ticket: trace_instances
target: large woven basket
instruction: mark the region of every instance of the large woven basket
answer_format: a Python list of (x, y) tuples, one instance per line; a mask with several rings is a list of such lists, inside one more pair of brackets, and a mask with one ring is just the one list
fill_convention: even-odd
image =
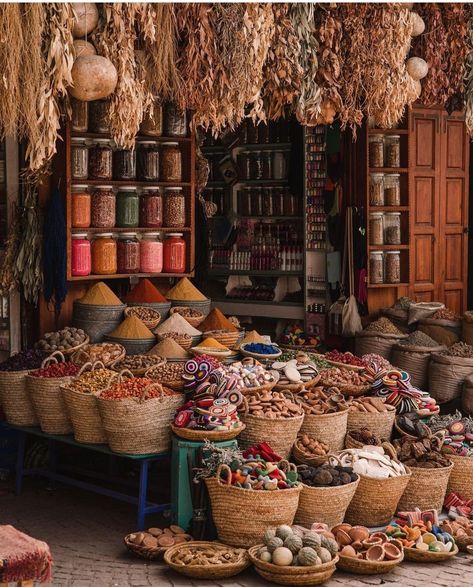
[(460, 496), (465, 500), (473, 499), (473, 457), (465, 457), (454, 455), (448, 455), (448, 458), (452, 461), (454, 465), (449, 477), (447, 489), (447, 493), (453, 492)]
[(428, 371), (431, 355), (435, 352), (440, 352), (447, 347), (440, 345), (433, 347), (427, 347), (410, 345), (396, 344), (392, 347), (391, 358), (392, 364), (410, 374), (411, 383), (416, 387), (422, 390), (426, 390), (428, 383)]
[(240, 332), (238, 331), (233, 332), (218, 330), (213, 331), (208, 331), (203, 334), (204, 341), (207, 337), (212, 337), (220, 343), (229, 348), (235, 348), (236, 344), (240, 337)]
[(5, 414), (7, 423), (18, 426), (38, 426), (38, 419), (35, 413), (33, 404), (26, 387), (26, 377), (29, 371), (20, 371), (10, 372), (2, 371), (0, 374), (0, 404)]
[[(134, 454), (151, 454), (169, 451), (171, 440), (171, 432), (170, 425), (173, 420), (176, 409), (184, 402), (182, 394), (175, 394), (168, 396), (162, 393), (161, 397), (144, 400), (138, 398), (118, 400), (97, 399), (100, 414), (108, 443), (112, 451), (119, 453)], [(162, 387), (157, 382), (153, 386)], [(143, 398), (147, 390), (150, 386), (144, 390)]]
[(299, 499), (299, 503), (295, 518), (295, 524), (301, 525), (308, 528), (315, 522), (319, 522), (327, 524), (330, 528), (343, 522), (346, 511), (355, 493), (359, 483), (359, 479), (349, 484), (330, 487), (311, 487), (304, 485)]
[(386, 334), (374, 331), (363, 331), (355, 334), (355, 355), (362, 356), (371, 353), (377, 354), (390, 361), (392, 347), (401, 340), (407, 338), (407, 335), (403, 334), (399, 335), (393, 334)]
[[(388, 573), (401, 563), (405, 557), (403, 553), (399, 558), (392, 560), (374, 561), (370, 561), (347, 556), (339, 555), (339, 560), (337, 564), (337, 568), (349, 573), (364, 575), (375, 575)], [(385, 582), (382, 580), (381, 584)]]
[(433, 354), (431, 360), (429, 367), (429, 394), (436, 399), (437, 403), (443, 403), (448, 402), (461, 396), (463, 384), (468, 375), (473, 374), (473, 358), (451, 357), (439, 354)]
[(260, 560), (258, 556), (258, 551), (264, 544), (258, 544), (248, 550), (250, 558), (253, 563), (258, 574), (265, 579), (272, 583), (283, 585), (288, 585), (297, 587), (312, 586), (321, 584), (328, 580), (334, 574), (339, 558), (337, 554), (332, 561), (323, 564), (312, 566), (280, 566)]
[[(267, 490), (252, 490), (235, 487), (230, 485), (231, 471), (227, 465), (221, 464), (217, 471), (216, 477), (205, 480), (209, 494), (213, 519), (219, 539), (226, 544), (247, 548), (258, 543), (268, 526), (291, 525), (294, 520), (298, 505), (300, 493), (302, 489), (301, 485), (288, 489), (271, 491), (269, 495)], [(221, 474), (225, 471), (227, 476), (226, 480), (221, 479)], [(242, 515), (246, 516), (244, 521)]]
[(398, 504), (406, 488), (411, 476), (410, 470), (406, 467), (408, 474), (396, 477), (390, 477), (386, 479), (373, 479), (360, 474), (360, 480), (355, 493), (350, 503), (346, 512), (345, 521), (353, 525), (362, 525), (370, 527), (376, 527), (388, 525), (398, 508)]
[(459, 550), (458, 546), (455, 544), (451, 551), (447, 552), (441, 552), (423, 551), (416, 548), (404, 548), (404, 559), (410, 561), (415, 562), (428, 563), (426, 564), (441, 562), (448, 559), (452, 558), (458, 554)]
[(386, 407), (388, 408), (386, 412), (370, 412), (348, 411), (347, 432), (363, 428), (367, 428), (380, 438), (390, 440), (396, 414), (396, 410), (393, 406), (387, 405)]
[(441, 512), (446, 494), (448, 482), (453, 467), (453, 463), (447, 467), (435, 468), (410, 467), (412, 474), (408, 484), (398, 504), (398, 511), (413, 511), (417, 508), (423, 511), (433, 509)]
[[(72, 380), (71, 376), (54, 378), (38, 377), (28, 374), (26, 376), (26, 384), (27, 390), (40, 424), (42, 431), (48, 434), (69, 434), (73, 431), (72, 426), (62, 392), (61, 387), (68, 384)], [(62, 356), (63, 361), (64, 359), (61, 353), (56, 353), (56, 355), (52, 355), (42, 362), (42, 367), (52, 361), (58, 362), (55, 356)]]
[(330, 451), (338, 451), (344, 448), (344, 444), (347, 428), (348, 410), (345, 410), (337, 412), (319, 415), (305, 414), (301, 429), (301, 433), (305, 433), (317, 440), (328, 445)]

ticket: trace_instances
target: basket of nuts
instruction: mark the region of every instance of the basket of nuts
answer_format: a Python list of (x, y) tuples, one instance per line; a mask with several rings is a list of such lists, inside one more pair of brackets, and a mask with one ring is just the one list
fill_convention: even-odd
[(150, 307), (140, 306), (132, 306), (125, 309), (124, 313), (126, 317), (131, 316), (136, 316), (151, 330), (157, 327), (161, 320), (161, 314), (156, 310)]
[(135, 377), (144, 375), (150, 368), (166, 363), (167, 360), (157, 355), (139, 355), (129, 355), (122, 359), (114, 362), (111, 366), (111, 369), (119, 372), (125, 369), (130, 371)]
[(175, 306), (170, 309), (170, 314), (177, 313), (184, 317), (189, 324), (194, 327), (198, 327), (200, 323), (204, 320), (204, 314), (200, 311), (196, 309), (190, 307), (184, 306)]
[(168, 528), (150, 528), (146, 531), (141, 531), (132, 533), (125, 536), (124, 541), (127, 548), (139, 557), (149, 560), (156, 560), (161, 558), (168, 549), (177, 544), (187, 543), (193, 540), (191, 535), (187, 534), (183, 529), (176, 525), (172, 525)]
[(293, 460), (298, 464), (304, 464), (316, 466), (322, 464), (327, 460), (330, 450), (328, 446), (306, 434), (300, 434), (297, 438), (293, 446), (292, 453)]
[(182, 376), (184, 373), (184, 364), (181, 362), (167, 362), (151, 368), (146, 371), (146, 377), (148, 377), (175, 391), (182, 391), (184, 388), (184, 383)]

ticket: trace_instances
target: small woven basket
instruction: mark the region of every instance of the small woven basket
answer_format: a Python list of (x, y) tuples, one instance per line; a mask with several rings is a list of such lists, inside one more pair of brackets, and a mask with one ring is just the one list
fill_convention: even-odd
[(456, 544), (451, 551), (447, 552), (440, 552), (424, 551), (414, 548), (404, 548), (404, 559), (410, 561), (414, 562), (429, 563), (434, 563), (444, 561), (454, 557), (458, 554), (459, 550), (458, 546)]
[[(272, 491), (270, 495), (265, 491), (249, 490), (230, 485), (231, 481), (231, 470), (226, 464), (220, 464), (217, 470), (216, 476), (205, 480), (209, 494), (213, 519), (217, 532), (219, 540), (226, 544), (247, 548), (259, 542), (268, 526), (292, 525), (298, 506), (300, 492), (303, 490), (301, 485), (288, 489)], [(244, 524), (242, 522), (242, 511), (252, 515), (245, 516)], [(221, 479), (221, 473), (226, 472), (226, 480)]]
[[(161, 314), (155, 309), (142, 306), (130, 306), (125, 309), (124, 313), (126, 317), (132, 316), (136, 316), (151, 330), (157, 327), (161, 320)], [(140, 310), (147, 310), (154, 317), (146, 320), (140, 318), (139, 314)]]
[[(72, 380), (71, 376), (54, 378), (38, 377), (28, 374), (26, 377), (26, 384), (27, 390), (40, 424), (42, 431), (48, 434), (70, 434), (73, 430), (72, 425), (62, 393), (61, 387), (68, 384)], [(58, 362), (57, 357), (64, 361), (66, 357), (60, 352), (56, 351), (55, 353), (43, 361), (41, 369), (51, 362)]]
[[(79, 366), (92, 361), (92, 359), (89, 354), (88, 349), (93, 345), (87, 345), (74, 353), (71, 357), (71, 362)], [(119, 355), (112, 359), (106, 360), (100, 358), (94, 359), (102, 362), (105, 367), (108, 367), (113, 364), (117, 362), (122, 360), (126, 355), (125, 349), (121, 344), (115, 343), (117, 347), (120, 347), (121, 351)], [(101, 343), (96, 343), (98, 344), (94, 346), (99, 346)], [(111, 343), (103, 343), (104, 344), (113, 344)]]
[[(350, 448), (361, 448), (366, 445), (365, 444), (361, 442), (354, 439), (351, 434), (352, 431), (348, 432), (345, 438), (345, 448), (349, 449)], [(381, 446), (381, 444), (387, 439), (382, 439), (379, 445), (377, 446)]]
[(161, 321), (164, 321), (168, 317), (170, 310), (171, 306), (171, 302), (165, 301), (167, 302), (153, 302), (149, 303), (143, 302), (127, 302), (127, 306), (131, 307), (140, 306), (153, 309), (159, 312), (161, 317)]
[(298, 437), (295, 442), (292, 449), (292, 460), (297, 464), (303, 464), (313, 466), (318, 466), (323, 464), (328, 460), (329, 454), (317, 456), (314, 455), (305, 451), (303, 446), (300, 441), (300, 437)]
[(181, 314), (182, 311), (189, 309), (188, 306), (175, 306), (170, 309), (170, 315), (175, 313), (179, 313), (191, 326), (197, 328), (204, 319), (204, 314), (198, 310), (195, 310), (195, 308), (190, 308), (194, 310), (199, 313), (199, 316), (186, 316)]
[(423, 511), (434, 509), (440, 513), (442, 509), (447, 489), (448, 481), (453, 467), (453, 463), (447, 467), (435, 468), (410, 467), (412, 474), (408, 484), (398, 504), (398, 511), (413, 511), (417, 508)]
[(309, 414), (305, 415), (301, 429), (301, 433), (305, 433), (317, 440), (329, 446), (330, 451), (335, 452), (343, 449), (347, 430), (348, 409), (337, 412), (319, 415)]
[(282, 391), (287, 390), (292, 392), (297, 393), (303, 390), (314, 386), (318, 383), (320, 379), (320, 375), (318, 375), (311, 380), (304, 382), (298, 383), (294, 383), (286, 384), (277, 382), (274, 387), (275, 391)]
[(148, 560), (158, 560), (162, 558), (164, 554), (170, 547), (149, 547), (141, 545), (138, 545), (131, 541), (132, 533), (124, 537), (124, 543), (128, 550), (129, 550), (139, 557)]
[(203, 336), (204, 340), (209, 337), (211, 337), (218, 341), (218, 342), (231, 349), (235, 347), (240, 336), (240, 331), (230, 332), (222, 330), (216, 330), (214, 331), (210, 331), (204, 332)]
[(382, 412), (363, 412), (348, 410), (347, 432), (363, 428), (367, 428), (379, 437), (387, 440), (391, 440), (392, 431), (394, 424), (396, 414), (396, 410), (394, 406), (386, 405), (388, 411)]
[(467, 500), (473, 499), (473, 457), (466, 457), (454, 455), (448, 455), (448, 457), (453, 463), (453, 467), (448, 482), (447, 493), (453, 492), (462, 497), (462, 499)]
[(184, 306), (200, 311), (204, 315), (204, 319), (210, 312), (211, 306), (211, 302), (210, 298), (205, 300), (198, 301), (182, 300), (169, 300), (172, 307), (180, 307)]
[(186, 350), (190, 349), (193, 345), (193, 341), (192, 337), (187, 337), (183, 335), (179, 335), (171, 337), (163, 337), (162, 335), (158, 334), (157, 335), (158, 339), (161, 341), (166, 339), (167, 338), (172, 338), (179, 346), (185, 350)]
[(38, 426), (38, 419), (26, 385), (26, 378), (28, 371), (20, 371), (10, 372), (4, 371), (0, 372), (0, 404), (5, 414), (7, 422), (12, 425), (21, 426)]
[(384, 574), (389, 572), (392, 570), (402, 562), (404, 558), (404, 553), (399, 558), (392, 560), (372, 561), (339, 555), (339, 560), (337, 564), (337, 569), (338, 569), (351, 573), (363, 575), (371, 575)]
[(84, 347), (90, 343), (90, 339), (89, 336), (86, 336), (85, 340), (81, 343), (75, 346), (68, 349), (64, 349), (59, 351), (50, 351), (50, 357), (51, 356), (56, 355), (57, 352), (61, 352), (63, 356), (68, 356), (72, 355), (76, 352)]
[(206, 440), (214, 442), (230, 440), (236, 438), (244, 430), (245, 426), (243, 423), (239, 428), (230, 430), (220, 431), (202, 430), (178, 427), (171, 423), (171, 431), (177, 436), (184, 439), (197, 442), (205, 442)]

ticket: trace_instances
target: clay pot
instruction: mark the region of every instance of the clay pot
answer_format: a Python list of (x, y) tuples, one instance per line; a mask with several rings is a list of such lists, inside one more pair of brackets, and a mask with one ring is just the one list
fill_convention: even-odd
[(341, 546), (347, 545), (351, 544), (353, 540), (352, 539), (348, 533), (343, 530), (338, 530), (335, 534), (336, 540), (339, 544)]
[(400, 557), (401, 555), (401, 550), (395, 545), (388, 542), (384, 544), (384, 548), (385, 558), (388, 560), (394, 560)]
[(349, 535), (353, 541), (363, 541), (369, 538), (370, 534), (369, 533), (369, 529), (363, 526), (353, 526), (348, 532)]
[(367, 551), (365, 557), (366, 555), (366, 560), (373, 561), (381, 561), (383, 560), (385, 555), (385, 551), (383, 546), (379, 544), (370, 547)]
[(349, 533), (352, 528), (352, 527), (350, 524), (346, 523), (342, 523), (334, 526), (331, 530), (334, 535), (337, 531), (342, 530), (348, 533)]
[(357, 551), (358, 551), (363, 549), (363, 545), (361, 541), (354, 541), (356, 542), (352, 542), (351, 546)]
[(340, 554), (345, 556), (357, 558), (357, 554), (354, 548), (350, 545), (346, 545), (341, 549)]
[(388, 542), (388, 538), (386, 534), (383, 532), (376, 532), (372, 534), (371, 534), (370, 538), (377, 538), (381, 539), (381, 542), (384, 543)]
[(381, 545), (383, 544), (383, 540), (378, 536), (370, 536), (370, 537), (362, 541), (363, 547), (368, 548), (375, 545)]

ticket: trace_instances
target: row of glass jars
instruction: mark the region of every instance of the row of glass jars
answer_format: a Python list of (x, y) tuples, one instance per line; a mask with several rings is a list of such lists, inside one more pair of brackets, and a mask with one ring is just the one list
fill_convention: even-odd
[(370, 276), (370, 284), (396, 283), (400, 283), (400, 266), (401, 262), (400, 255), (400, 251), (371, 251), (370, 254), (369, 264)]
[(372, 212), (369, 216), (369, 241), (370, 245), (394, 245), (401, 244), (401, 212), (391, 212), (387, 213), (379, 212)]
[[(155, 102), (152, 107), (151, 111), (145, 117), (140, 126), (140, 134), (148, 136), (159, 137), (163, 135), (171, 137), (186, 137), (188, 132), (186, 112), (179, 111), (174, 104), (168, 103), (164, 107)], [(102, 100), (87, 102), (71, 99), (72, 109), (72, 131), (79, 132), (110, 133), (109, 100)]]
[(108, 139), (96, 139), (92, 145), (84, 138), (72, 137), (71, 142), (71, 175), (74, 180), (109, 180), (113, 179), (121, 181), (129, 180), (175, 182), (182, 182), (182, 155), (178, 142), (168, 142), (158, 143), (154, 141), (138, 141), (136, 150), (118, 149), (113, 149)]
[(104, 233), (96, 234), (91, 243), (86, 232), (72, 234), (71, 255), (71, 270), (72, 276), (102, 275), (148, 273), (184, 273), (186, 266), (186, 243), (181, 233), (170, 233), (165, 235), (163, 243), (160, 232), (142, 233), (139, 241), (137, 233), (132, 232), (119, 234), (117, 239), (112, 233)]
[(140, 194), (135, 186), (120, 188), (116, 194), (111, 186), (98, 186), (90, 193), (87, 185), (73, 185), (71, 199), (71, 224), (73, 228), (112, 228), (116, 227), (129, 228), (158, 228), (162, 227), (177, 228), (183, 228), (186, 224), (186, 207), (185, 196), (181, 187), (169, 187), (164, 189), (164, 195), (160, 188), (152, 186), (143, 188)]
[(370, 205), (373, 206), (401, 206), (400, 174), (396, 174), (370, 173), (369, 197)]
[(369, 166), (373, 168), (396, 168), (401, 167), (401, 150), (400, 135), (389, 135), (385, 136), (381, 134), (374, 134), (369, 137), (368, 154)]

